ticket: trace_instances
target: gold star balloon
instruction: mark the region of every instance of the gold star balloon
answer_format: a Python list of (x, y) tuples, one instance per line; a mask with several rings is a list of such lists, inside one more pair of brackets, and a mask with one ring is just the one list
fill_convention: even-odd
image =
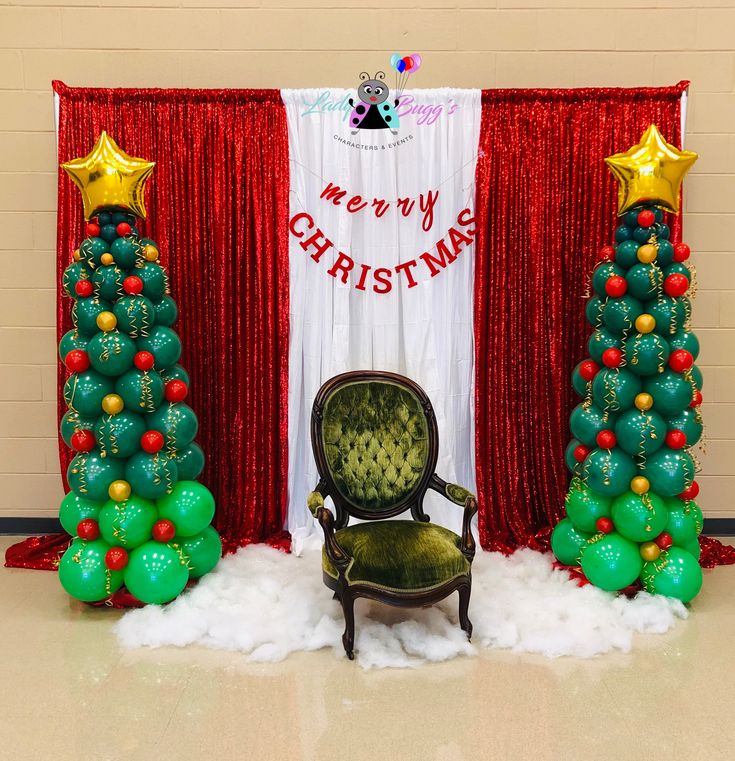
[(651, 124), (642, 136), (641, 141), (626, 152), (615, 154), (604, 159), (606, 163), (619, 183), (618, 198), (618, 215), (622, 215), (633, 206), (643, 203), (652, 203), (677, 214), (679, 210), (679, 194), (682, 180), (698, 157), (696, 153), (689, 151), (680, 151), (672, 145), (666, 142), (655, 125)]
[(92, 150), (87, 156), (60, 164), (82, 193), (85, 220), (89, 220), (101, 210), (112, 207), (123, 208), (144, 219), (146, 215), (144, 200), (144, 190), (146, 182), (153, 170), (155, 163), (127, 155), (103, 130)]

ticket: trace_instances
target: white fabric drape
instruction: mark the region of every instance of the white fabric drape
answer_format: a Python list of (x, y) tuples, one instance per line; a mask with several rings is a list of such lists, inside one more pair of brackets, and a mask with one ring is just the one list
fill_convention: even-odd
[[(453, 263), (432, 278), (426, 266), (412, 269), (418, 285), (408, 289), (405, 278), (393, 275), (391, 292), (382, 294), (355, 288), (360, 276), (359, 262), (390, 269), (434, 249), (465, 207), (474, 212), (474, 184), (481, 109), (479, 90), (436, 89), (411, 91), (415, 105), (444, 107), (434, 124), (419, 124), (421, 116), (402, 116), (398, 136), (386, 130), (364, 130), (352, 137), (345, 110), (315, 112), (310, 106), (324, 93), (318, 90), (282, 90), (287, 113), (290, 150), (290, 213), (307, 212), (335, 245), (316, 263), (294, 235), (290, 236), (289, 472), (288, 524), (296, 546), (314, 530), (314, 522), (306, 507), (306, 497), (318, 480), (310, 439), (310, 413), (315, 394), (324, 381), (341, 372), (364, 369), (379, 369), (401, 373), (413, 379), (427, 391), (436, 412), (440, 442), (437, 472), (441, 477), (474, 490), (473, 369), (473, 293), (474, 245), (466, 246)], [(424, 506), (433, 521), (459, 531), (462, 511), (430, 491)], [(418, 201), (420, 194), (439, 189), (433, 226), (425, 233)], [(341, 250), (357, 263), (346, 285), (327, 273)], [(330, 181), (349, 192), (339, 207), (319, 196)], [(413, 213), (404, 219), (394, 202), (401, 196), (418, 199)], [(344, 207), (351, 195), (359, 195), (369, 203), (365, 210), (350, 214)], [(378, 220), (371, 209), (373, 197), (391, 202), (389, 210)], [(332, 90), (329, 99), (335, 103), (354, 95), (354, 91)], [(370, 150), (345, 144), (341, 139), (378, 148)], [(459, 107), (451, 114), (449, 103)]]

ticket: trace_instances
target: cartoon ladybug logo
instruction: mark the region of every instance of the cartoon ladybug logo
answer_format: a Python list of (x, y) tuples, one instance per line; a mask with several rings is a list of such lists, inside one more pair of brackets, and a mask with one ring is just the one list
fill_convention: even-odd
[(397, 134), (399, 126), (399, 118), (395, 109), (399, 102), (396, 98), (392, 104), (388, 101), (389, 95), (389, 87), (384, 83), (385, 73), (381, 71), (376, 73), (375, 78), (371, 79), (368, 73), (364, 72), (360, 74), (361, 83), (357, 92), (359, 101), (356, 105), (350, 97), (349, 104), (352, 108), (350, 119), (351, 134), (355, 135), (360, 130), (370, 130), (389, 129), (393, 135)]

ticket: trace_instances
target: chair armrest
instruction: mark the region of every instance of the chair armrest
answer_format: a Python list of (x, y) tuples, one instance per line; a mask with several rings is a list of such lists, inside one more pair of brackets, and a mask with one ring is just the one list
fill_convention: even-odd
[(464, 507), (460, 550), (470, 562), (474, 559), (476, 547), (471, 528), (472, 519), (477, 512), (478, 508), (476, 497), (468, 490), (458, 485), (449, 483), (434, 474), (429, 483), (429, 487), (440, 493), (453, 503)]
[(316, 518), (323, 530), (325, 543), (325, 549), (328, 557), (332, 564), (341, 572), (347, 568), (352, 559), (337, 542), (334, 529), (334, 517), (331, 511), (324, 506), (324, 498), (320, 492), (314, 491), (309, 494), (307, 498), (307, 505), (312, 514)]

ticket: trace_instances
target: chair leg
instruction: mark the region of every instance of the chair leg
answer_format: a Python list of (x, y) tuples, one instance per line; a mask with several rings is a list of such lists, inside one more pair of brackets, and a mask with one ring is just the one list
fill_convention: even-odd
[(354, 654), (353, 650), (354, 644), (354, 601), (351, 595), (345, 590), (340, 597), (345, 620), (345, 630), (343, 634), (342, 640), (347, 656), (350, 660), (354, 660)]
[(468, 609), (470, 600), (471, 588), (470, 583), (459, 587), (459, 619), (461, 628), (467, 633), (468, 640), (471, 640), (473, 628), (472, 624), (468, 616)]

